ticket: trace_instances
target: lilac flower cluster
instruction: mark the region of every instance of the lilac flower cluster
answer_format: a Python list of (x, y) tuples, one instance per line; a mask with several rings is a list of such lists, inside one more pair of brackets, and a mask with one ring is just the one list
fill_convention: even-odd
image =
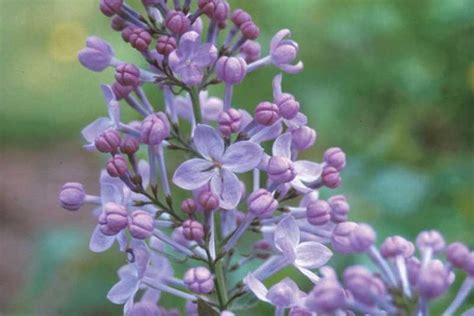
[[(328, 148), (320, 162), (299, 159), (300, 153), (312, 147), (316, 141), (316, 131), (309, 126), (296, 97), (282, 90), (282, 73), (273, 79), (273, 95), (257, 104), (252, 114), (242, 109), (233, 100), (233, 89), (253, 72), (271, 64), (285, 73), (295, 74), (303, 69), (303, 62), (297, 60), (298, 44), (290, 39), (290, 30), (277, 31), (269, 44), (269, 52), (262, 58), (258, 27), (249, 13), (241, 9), (232, 11), (227, 0), (142, 0), (146, 16), (121, 0), (100, 0), (100, 11), (111, 19), (111, 27), (144, 58), (141, 65), (120, 61), (108, 43), (96, 36), (88, 37), (85, 48), (79, 52), (79, 60), (84, 67), (97, 72), (110, 68), (115, 70), (115, 82), (101, 86), (108, 112), (84, 128), (85, 149), (105, 154), (109, 158), (100, 176), (100, 195), (89, 194), (79, 182), (69, 182), (62, 187), (59, 197), (60, 206), (74, 212), (86, 204), (93, 204), (97, 223), (90, 240), (90, 249), (95, 252), (104, 252), (117, 243), (129, 262), (118, 270), (119, 280), (106, 295), (111, 302), (124, 305), (124, 315), (179, 315), (178, 310), (167, 310), (159, 305), (160, 293), (168, 293), (187, 301), (185, 315), (233, 315), (240, 310), (237, 303), (242, 296), (251, 295), (275, 307), (275, 315), (352, 315), (356, 312), (373, 315), (428, 315), (429, 303), (447, 292), (454, 280), (456, 269), (469, 275), (444, 315), (454, 315), (474, 286), (474, 254), (462, 243), (446, 244), (440, 233), (433, 231), (420, 232), (415, 244), (399, 236), (388, 237), (377, 249), (375, 231), (369, 225), (347, 221), (351, 206), (344, 195), (334, 195), (326, 200), (319, 198), (319, 190), (330, 190), (341, 186), (341, 172), (347, 163), (345, 153), (338, 147)], [(333, 269), (326, 265), (333, 255), (333, 251), (342, 255), (366, 254), (377, 271), (361, 266), (349, 266), (339, 280)], [(293, 280), (286, 278), (267, 289), (263, 282), (276, 273), (292, 265), (315, 285), (310, 292), (303, 292)], [(259, 265), (240, 282), (232, 282), (232, 275), (254, 261)], [(169, 155), (171, 151), (182, 152), (182, 160), (170, 178)], [(163, 102), (152, 102), (142, 88), (147, 85), (162, 92)], [(188, 263), (192, 267), (182, 275), (174, 274), (171, 262)], [(208, 88), (220, 84), (224, 85), (223, 99), (209, 95)], [(120, 116), (128, 107), (140, 118), (136, 121), (124, 122)], [(250, 252), (239, 244), (243, 237), (255, 240)], [(264, 143), (272, 143), (271, 152), (264, 149)]]

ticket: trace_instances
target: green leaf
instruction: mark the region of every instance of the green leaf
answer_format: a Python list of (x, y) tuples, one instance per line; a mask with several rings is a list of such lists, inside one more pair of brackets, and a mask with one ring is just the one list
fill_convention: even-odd
[(214, 310), (210, 305), (203, 300), (199, 299), (197, 303), (198, 305), (198, 315), (201, 316), (219, 316), (219, 313)]

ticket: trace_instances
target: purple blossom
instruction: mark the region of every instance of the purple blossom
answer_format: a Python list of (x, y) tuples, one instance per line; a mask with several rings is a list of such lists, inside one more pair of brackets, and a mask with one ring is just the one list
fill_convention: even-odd
[(200, 84), (204, 75), (204, 69), (209, 66), (210, 66), (217, 60), (218, 52), (215, 46), (209, 43), (205, 44), (201, 44), (200, 34), (194, 31), (190, 31), (182, 35), (179, 42), (178, 48), (169, 55), (169, 64), (174, 73), (186, 84), (193, 86)]
[(288, 182), (296, 191), (306, 194), (312, 192), (312, 190), (309, 186), (309, 184), (315, 181), (320, 177), (322, 170), (321, 165), (317, 163), (305, 160), (293, 161), (291, 160), (292, 156), (291, 153), (292, 135), (289, 133), (285, 133), (277, 138), (273, 146), (272, 152), (274, 157), (283, 157), (292, 164), (295, 173), (295, 177)]
[(251, 170), (257, 166), (262, 158), (263, 150), (259, 145), (249, 141), (243, 141), (233, 144), (226, 149), (225, 148), (223, 139), (215, 129), (207, 125), (198, 125), (195, 130), (193, 141), (197, 151), (203, 158), (194, 158), (187, 161), (180, 165), (173, 176), (173, 182), (178, 186), (187, 190), (194, 190), (210, 182), (212, 192), (218, 196), (220, 200), (220, 207), (227, 209), (231, 209), (237, 206), (241, 198), (242, 194), (240, 182), (235, 173), (242, 173)]
[(100, 38), (96, 36), (92, 36), (87, 38), (86, 43), (86, 47), (79, 52), (78, 57), (81, 64), (88, 69), (93, 71), (100, 72), (104, 70), (111, 64), (114, 57), (114, 52), (110, 44), (106, 42)]

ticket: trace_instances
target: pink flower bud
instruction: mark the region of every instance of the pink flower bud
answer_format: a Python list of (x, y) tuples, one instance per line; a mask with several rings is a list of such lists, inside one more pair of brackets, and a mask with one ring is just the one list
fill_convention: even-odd
[(308, 149), (313, 146), (316, 140), (317, 135), (315, 130), (307, 126), (301, 126), (291, 131), (292, 137), (292, 144), (294, 148), (300, 151)]
[(426, 299), (430, 300), (440, 296), (449, 288), (450, 284), (449, 271), (444, 267), (442, 262), (438, 260), (433, 260), (428, 262), (426, 266), (421, 269), (417, 284), (418, 290), (420, 295)]
[(248, 39), (253, 40), (257, 39), (260, 34), (260, 31), (256, 24), (252, 21), (247, 21), (240, 25), (240, 30), (243, 36)]
[(445, 242), (443, 237), (438, 231), (434, 230), (429, 230), (431, 231), (424, 231), (420, 232), (416, 239), (416, 246), (421, 250), (425, 250), (430, 249), (434, 252), (437, 252), (442, 250), (445, 246)]
[(128, 171), (128, 165), (126, 160), (120, 155), (115, 155), (111, 158), (110, 158), (106, 165), (106, 169), (108, 173), (111, 177), (120, 177), (126, 175)]
[(341, 308), (345, 305), (346, 299), (346, 295), (343, 288), (339, 285), (338, 281), (331, 278), (325, 278), (318, 282), (306, 299), (306, 306), (312, 310), (325, 315), (328, 314), (333, 314), (337, 310)]
[(195, 267), (197, 268), (192, 268), (187, 271), (182, 279), (188, 288), (190, 290), (196, 293), (200, 293), (205, 294), (212, 292), (214, 288), (214, 282), (213, 277), (211, 273), (207, 268), (203, 267)]
[(247, 40), (241, 47), (240, 49), (240, 53), (247, 63), (248, 64), (253, 62), (259, 59), (261, 55), (261, 46), (258, 42), (250, 40)]
[[(152, 38), (149, 32), (142, 28), (138, 27), (134, 27), (128, 37), (128, 42), (136, 49), (141, 52), (146, 52), (151, 42)], [(121, 34), (124, 35), (124, 33)]]
[(173, 37), (165, 35), (163, 35), (158, 38), (157, 42), (156, 47), (157, 52), (165, 56), (169, 55), (171, 52), (175, 50), (177, 46), (176, 39)]
[(214, 0), (199, 0), (198, 2), (198, 6), (201, 11), (210, 18), (214, 17), (213, 16), (216, 4), (216, 1)]
[(218, 208), (219, 204), (219, 198), (213, 193), (209, 191), (204, 191), (199, 194), (198, 199), (199, 204), (200, 204), (205, 211), (210, 211), (215, 209)]
[(159, 144), (170, 135), (170, 125), (168, 120), (166, 116), (163, 112), (157, 112), (147, 116), (142, 123), (141, 128), (141, 141), (146, 144), (151, 145), (157, 145)]
[(216, 0), (215, 5), (213, 16), (213, 18), (215, 21), (220, 23), (225, 22), (229, 15), (230, 7), (226, 0)]
[(282, 183), (286, 183), (292, 181), (296, 176), (296, 172), (294, 168), (293, 164), (291, 160), (287, 158), (278, 156), (273, 156), (269, 161), (267, 168), (267, 172), (269, 177), (273, 182), (281, 184)]
[(204, 232), (203, 225), (197, 221), (189, 219), (185, 221), (184, 221), (182, 225), (183, 231), (183, 235), (187, 240), (198, 241), (202, 240), (204, 236)]
[(195, 202), (194, 199), (189, 198), (184, 200), (183, 200), (181, 204), (181, 210), (187, 214), (189, 215), (193, 214), (196, 210), (197, 207)]
[(291, 94), (283, 93), (278, 96), (274, 101), (274, 103), (278, 106), (279, 110), (279, 114), (284, 118), (290, 120), (294, 118), (297, 115), (298, 111), (299, 113), (300, 105)]
[(348, 220), (348, 214), (350, 211), (350, 206), (347, 201), (346, 197), (343, 195), (336, 195), (329, 198), (328, 202), (331, 208), (331, 220), (336, 223), (340, 223)]
[(231, 19), (233, 23), (237, 26), (239, 26), (246, 22), (253, 20), (249, 13), (241, 9), (236, 9), (232, 14)]
[(261, 103), (257, 105), (255, 112), (255, 119), (259, 124), (267, 126), (271, 126), (272, 125), (280, 118), (278, 106), (275, 104), (268, 102), (261, 102)]
[(333, 167), (339, 171), (343, 169), (345, 167), (346, 163), (346, 156), (344, 152), (339, 148), (337, 147), (333, 147), (325, 151), (324, 156), (324, 160), (328, 165)]
[(138, 27), (134, 25), (130, 25), (126, 27), (122, 30), (122, 31), (121, 35), (123, 40), (128, 43), (131, 35), (132, 34), (134, 33), (135, 29), (139, 28)]
[(83, 204), (86, 196), (83, 185), (81, 183), (73, 182), (68, 182), (63, 185), (59, 195), (59, 202), (61, 207), (67, 210), (74, 211), (78, 210)]
[(323, 184), (327, 187), (333, 189), (339, 187), (341, 184), (342, 180), (338, 171), (338, 170), (333, 167), (327, 166), (323, 168), (322, 177)]
[(323, 200), (317, 200), (308, 204), (307, 209), (307, 219), (309, 223), (313, 225), (318, 226), (324, 225), (328, 223), (330, 219), (330, 211), (331, 209), (329, 203)]
[(106, 69), (110, 65), (111, 61), (114, 56), (113, 50), (109, 43), (96, 36), (92, 36), (87, 38), (86, 43), (86, 48), (82, 49), (78, 54), (78, 58), (81, 64), (88, 69), (96, 72), (100, 72)]
[(120, 145), (120, 149), (122, 153), (129, 155), (131, 155), (137, 152), (139, 148), (139, 143), (137, 139), (133, 137), (129, 136), (122, 140), (122, 141)]
[(128, 24), (124, 19), (117, 15), (113, 17), (111, 21), (111, 26), (115, 31), (119, 31), (120, 32), (124, 30), (128, 25)]
[(463, 244), (459, 242), (454, 242), (447, 247), (446, 252), (446, 256), (448, 260), (454, 267), (458, 268), (462, 268), (465, 264), (469, 255), (469, 249)]
[(133, 88), (132, 86), (124, 86), (117, 82), (114, 82), (112, 85), (112, 90), (117, 100), (120, 100), (126, 97), (132, 92)]
[(140, 71), (135, 65), (131, 64), (121, 64), (116, 67), (116, 69), (115, 78), (117, 82), (124, 86), (129, 86), (136, 87), (139, 85), (140, 81)]
[(230, 108), (230, 109), (226, 111), (221, 113), (218, 118), (219, 129), (222, 134), (226, 137), (229, 137), (232, 133), (236, 133), (240, 131), (241, 123), (241, 116), (242, 116), (240, 112), (232, 108)]
[(110, 129), (104, 132), (98, 136), (95, 140), (95, 146), (97, 150), (103, 153), (111, 153), (116, 152), (119, 146), (121, 141), (120, 134), (115, 130)]
[(353, 266), (346, 269), (344, 273), (344, 284), (345, 286), (357, 300), (363, 303), (368, 306), (372, 306), (377, 303), (377, 298), (382, 296), (386, 293), (386, 289), (383, 282), (378, 278), (373, 275), (369, 270), (362, 266)]
[(245, 77), (246, 73), (247, 65), (244, 59), (239, 57), (232, 57), (222, 56), (217, 62), (216, 67), (216, 71), (217, 79), (225, 82), (229, 84), (239, 84)]
[(400, 236), (392, 236), (385, 239), (380, 248), (381, 253), (385, 258), (389, 258), (398, 256), (402, 256), (406, 258), (412, 256), (415, 250), (413, 243)]
[(154, 220), (153, 216), (149, 213), (145, 211), (141, 210), (136, 210), (131, 214), (130, 219), (128, 224), (128, 228), (130, 233), (134, 238), (142, 240), (149, 238), (153, 234), (154, 226)]
[(247, 200), (248, 209), (251, 213), (260, 218), (270, 217), (274, 211), (278, 208), (278, 202), (273, 196), (270, 192), (265, 189), (259, 189), (259, 190), (252, 192), (249, 196)]
[(357, 224), (353, 222), (345, 222), (337, 224), (333, 232), (332, 241), (331, 239), (333, 250), (342, 254), (347, 254), (354, 253), (355, 251), (352, 246), (351, 240), (350, 238), (352, 233), (357, 226)]
[(120, 13), (123, 4), (123, 0), (100, 0), (100, 9), (103, 14), (109, 17), (110, 17), (116, 14)]
[(108, 202), (103, 206), (103, 210), (99, 218), (100, 231), (104, 234), (108, 236), (112, 236), (117, 234), (123, 229), (127, 227), (128, 223), (128, 215), (126, 210), (124, 206), (112, 202)]
[(474, 252), (471, 252), (466, 258), (466, 260), (463, 267), (464, 269), (471, 277), (474, 276)]
[(190, 21), (185, 15), (183, 12), (172, 10), (167, 13), (165, 23), (166, 23), (166, 27), (176, 34), (182, 34), (188, 31), (190, 27)]
[(359, 224), (352, 232), (350, 236), (350, 240), (353, 250), (357, 252), (364, 252), (368, 250), (374, 243), (376, 238), (376, 234), (374, 230), (369, 225), (365, 224)]

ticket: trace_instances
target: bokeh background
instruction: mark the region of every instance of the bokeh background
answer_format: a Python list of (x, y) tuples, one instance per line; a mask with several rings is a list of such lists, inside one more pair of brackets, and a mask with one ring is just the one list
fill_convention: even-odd
[[(252, 14), (262, 31), (261, 41), (266, 51), (271, 35), (283, 27), (291, 28), (294, 38), (300, 45), (300, 57), (305, 63), (305, 70), (297, 76), (284, 75), (284, 90), (296, 95), (319, 135), (316, 148), (304, 156), (318, 160), (326, 148), (336, 145), (344, 148), (349, 158), (342, 188), (336, 191), (346, 193), (352, 206), (351, 219), (370, 223), (377, 229), (380, 241), (390, 234), (400, 234), (413, 239), (421, 229), (434, 228), (443, 232), (448, 241), (463, 240), (474, 248), (473, 104), (474, 96), (474, 0), (363, 1), (299, 0), (271, 0), (245, 1), (229, 0), (232, 7), (242, 6)], [(87, 208), (73, 214), (58, 208), (57, 193), (63, 182), (75, 180), (85, 183), (89, 192), (98, 191), (98, 173), (103, 162), (98, 155), (84, 153), (81, 149), (80, 129), (98, 116), (107, 113), (98, 84), (111, 82), (112, 70), (100, 74), (88, 72), (77, 61), (76, 55), (89, 34), (99, 35), (112, 43), (121, 59), (141, 63), (139, 55), (120, 40), (120, 36), (109, 29), (109, 19), (99, 13), (97, 0), (0, 0), (0, 134), (2, 147), (0, 157), (0, 315), (119, 315), (121, 307), (109, 303), (104, 297), (116, 280), (115, 269), (124, 263), (124, 258), (114, 251), (99, 255), (88, 252), (88, 241), (93, 223)], [(249, 109), (271, 96), (271, 79), (278, 71), (268, 68), (251, 76), (235, 90), (236, 103)], [(271, 310), (266, 305), (249, 310), (246, 315), (260, 315)], [(338, 266), (365, 259), (342, 257), (333, 261)], [(432, 311), (440, 314), (439, 306), (446, 306), (447, 299), (441, 299)], [(309, 285), (296, 272), (289, 270), (307, 289)], [(165, 299), (166, 306), (183, 304), (179, 300)], [(159, 95), (155, 93), (154, 104), (162, 104)], [(129, 1), (138, 7), (138, 1)]]

